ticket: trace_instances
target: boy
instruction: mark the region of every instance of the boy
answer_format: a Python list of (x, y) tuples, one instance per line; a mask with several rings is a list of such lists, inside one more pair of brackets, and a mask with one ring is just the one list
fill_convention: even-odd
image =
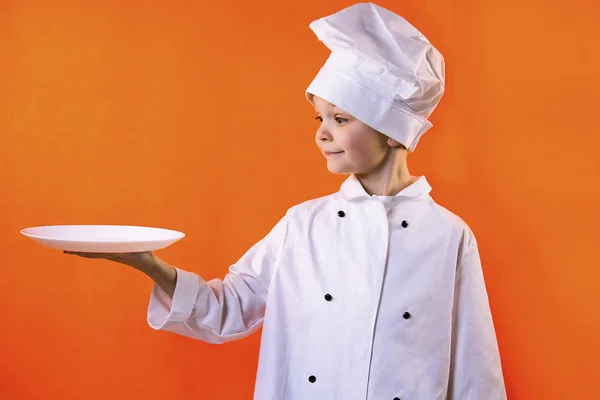
[(426, 178), (410, 176), (406, 161), (407, 153), (414, 150), (422, 134), (433, 125), (427, 120), (444, 92), (444, 60), (440, 53), (409, 22), (387, 10), (370, 3), (360, 3), (312, 23), (311, 28), (332, 53), (307, 90), (307, 98), (315, 106), (320, 124), (315, 138), (332, 174), (350, 174), (339, 192), (292, 207), (265, 238), (258, 242), (231, 268), (224, 280), (216, 279), (207, 282), (195, 274), (171, 266), (152, 253), (115, 254), (102, 256), (137, 267), (155, 280), (147, 317), (150, 326), (213, 343), (221, 343), (247, 336), (263, 325), (263, 331), (255, 393), (257, 400), (305, 399), (430, 400), (436, 399), (487, 400), (506, 399), (499, 354), (476, 241), (469, 227), (459, 218), (433, 201)]

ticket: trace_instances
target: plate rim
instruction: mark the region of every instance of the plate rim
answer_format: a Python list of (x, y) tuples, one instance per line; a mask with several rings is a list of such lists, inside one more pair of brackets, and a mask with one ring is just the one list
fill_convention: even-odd
[[(122, 225), (100, 224), (72, 224), (70, 225), (47, 225), (35, 226), (21, 229), (20, 233), (25, 236), (34, 239), (49, 240), (61, 242), (84, 243), (155, 243), (173, 240), (180, 240), (187, 236), (185, 233), (173, 229), (136, 225)], [(78, 240), (54, 238), (45, 236), (41, 236), (25, 232), (26, 230), (39, 228), (52, 227), (68, 227), (71, 226), (96, 226), (119, 227), (133, 227), (155, 229), (170, 232), (176, 234), (177, 237), (172, 238), (128, 241), (118, 240), (92, 240), (94, 241), (86, 240)]]

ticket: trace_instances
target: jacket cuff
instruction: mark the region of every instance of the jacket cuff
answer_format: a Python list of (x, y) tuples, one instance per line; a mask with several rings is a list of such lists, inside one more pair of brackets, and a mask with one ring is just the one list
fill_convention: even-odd
[(154, 329), (158, 330), (167, 328), (170, 324), (181, 324), (186, 322), (189, 318), (193, 311), (197, 296), (198, 290), (203, 281), (198, 275), (175, 267), (177, 274), (177, 280), (172, 300), (167, 294), (156, 282), (153, 287), (148, 308), (148, 324)]

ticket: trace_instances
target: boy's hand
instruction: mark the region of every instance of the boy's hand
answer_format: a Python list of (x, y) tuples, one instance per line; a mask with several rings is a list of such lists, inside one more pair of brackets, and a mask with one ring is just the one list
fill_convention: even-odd
[(177, 273), (176, 268), (170, 265), (154, 254), (156, 253), (149, 251), (141, 252), (119, 253), (101, 253), (85, 252), (63, 251), (66, 254), (71, 254), (86, 258), (105, 259), (128, 265), (146, 274), (152, 279), (167, 293), (169, 297), (173, 297), (177, 281)]
[(105, 259), (124, 264), (145, 271), (149, 270), (156, 267), (158, 257), (152, 252), (148, 252), (114, 253), (103, 253), (85, 252), (63, 251), (66, 254), (71, 254), (86, 258)]

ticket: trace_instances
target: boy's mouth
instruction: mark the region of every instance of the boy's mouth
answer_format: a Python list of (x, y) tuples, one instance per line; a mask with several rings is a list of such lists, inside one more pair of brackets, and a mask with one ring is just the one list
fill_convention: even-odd
[(344, 151), (340, 151), (338, 152), (323, 152), (323, 154), (327, 157), (331, 157), (344, 153)]

